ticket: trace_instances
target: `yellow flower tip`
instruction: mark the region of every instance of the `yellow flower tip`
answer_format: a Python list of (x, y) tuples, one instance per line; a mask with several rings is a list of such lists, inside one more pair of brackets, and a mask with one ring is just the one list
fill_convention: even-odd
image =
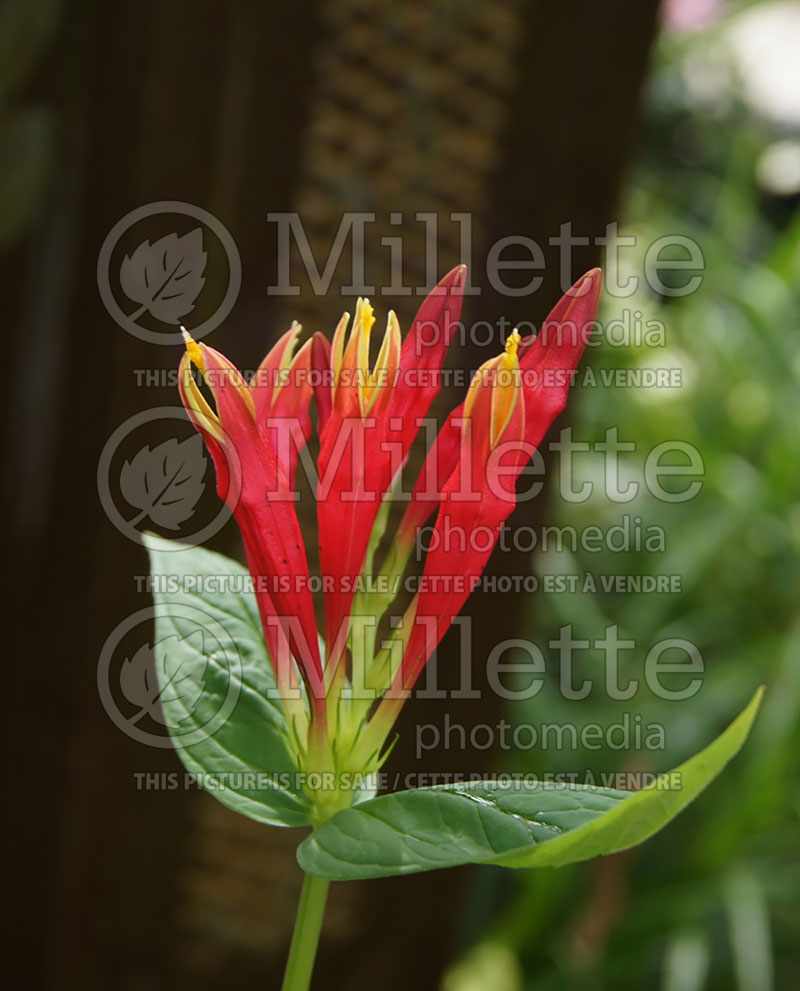
[[(373, 308), (368, 299), (359, 297), (356, 306), (352, 325), (340, 365), (340, 371), (344, 371), (348, 378), (348, 385), (355, 388), (363, 410), (364, 389), (368, 386), (370, 373), (369, 368), (369, 359), (371, 331), (375, 320)], [(338, 327), (334, 342), (336, 346), (335, 351), (341, 346), (336, 339), (338, 332)], [(336, 363), (332, 362), (334, 369), (336, 369)]]
[(369, 369), (369, 347), (372, 328), (375, 322), (374, 310), (368, 298), (359, 298), (357, 302), (355, 317), (351, 335), (357, 355), (358, 366), (366, 373)]
[(180, 387), (181, 395), (184, 405), (198, 428), (206, 431), (210, 434), (221, 444), (225, 444), (225, 437), (220, 428), (220, 419), (203, 395), (200, 388), (195, 380), (192, 370), (192, 363), (201, 369), (201, 374), (205, 375), (202, 360), (202, 353), (198, 344), (181, 328), (186, 339), (187, 349), (185, 357), (181, 364), (182, 376), (180, 380)]
[(505, 342), (505, 352), (515, 358), (517, 355), (518, 346), (522, 339), (517, 329), (515, 328)]
[(518, 359), (518, 346), (522, 339), (516, 328), (507, 339), (503, 351), (497, 356), (484, 363), (476, 374), (470, 387), (465, 404), (465, 416), (470, 417), (480, 396), (488, 397), (488, 410), (482, 402), (483, 416), (488, 413), (489, 441), (492, 449), (497, 445), (510, 421), (518, 401), (521, 387), (521, 380)]
[(297, 348), (302, 330), (302, 324), (295, 320), (293, 320), (288, 335), (288, 341), (281, 355), (279, 366), (280, 371), (284, 372), (292, 367), (294, 360), (295, 362)]
[(201, 347), (191, 336), (185, 328), (181, 325), (180, 329), (185, 343), (186, 349), (190, 359), (195, 366), (199, 368), (202, 373), (205, 370), (204, 365), (204, 361)]
[(350, 313), (345, 310), (335, 330), (331, 346), (331, 365), (334, 375), (334, 393), (337, 386), (343, 363), (345, 335), (350, 319)]

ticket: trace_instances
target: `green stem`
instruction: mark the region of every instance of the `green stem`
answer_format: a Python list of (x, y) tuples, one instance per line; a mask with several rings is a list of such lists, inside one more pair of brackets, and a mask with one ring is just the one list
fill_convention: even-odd
[(330, 881), (306, 873), (303, 885), (286, 970), (281, 991), (308, 991), (310, 983), (321, 930), (327, 895)]

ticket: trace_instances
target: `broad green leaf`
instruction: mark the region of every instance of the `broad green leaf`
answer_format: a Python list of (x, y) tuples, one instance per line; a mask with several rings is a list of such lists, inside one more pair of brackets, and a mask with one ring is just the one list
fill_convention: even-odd
[(307, 872), (327, 878), (343, 880), (405, 874), (468, 863), (484, 863), (512, 867), (559, 866), (622, 850), (642, 842), (667, 824), (706, 787), (743, 745), (758, 709), (763, 689), (759, 690), (749, 704), (725, 732), (699, 754), (636, 793), (543, 781), (532, 785), (488, 781), (407, 791), (383, 796), (337, 814), (302, 842), (297, 854), (301, 866)]
[[(153, 650), (161, 707), (165, 721), (182, 762), (219, 801), (236, 811), (264, 823), (287, 826), (305, 825), (310, 822), (307, 800), (301, 790), (287, 744), (285, 720), (278, 699), (248, 572), (238, 563), (199, 547), (190, 547), (149, 534), (142, 535), (150, 556), (156, 614)], [(132, 658), (128, 689), (146, 698), (146, 683), (136, 684), (137, 664)]]

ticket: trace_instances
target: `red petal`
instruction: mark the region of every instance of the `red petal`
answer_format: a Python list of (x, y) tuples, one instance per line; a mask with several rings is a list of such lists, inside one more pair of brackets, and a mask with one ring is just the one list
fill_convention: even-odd
[[(256, 586), (256, 597), (265, 595), (260, 578), (268, 582), (267, 599), (260, 606), (263, 618), (274, 609), (286, 624), (286, 632), (293, 652), (308, 680), (321, 675), (322, 671), (306, 556), (293, 502), (274, 496), (287, 491), (288, 481), (271, 447), (265, 443), (257, 427), (252, 399), (240, 374), (226, 358), (210, 347), (203, 345), (204, 374), (215, 399), (219, 420), (226, 439), (215, 447), (209, 446), (217, 468), (220, 494), (231, 507), (242, 532)], [(297, 616), (304, 636), (298, 637), (287, 620)], [(289, 576), (288, 588), (275, 580)], [(265, 628), (265, 637), (269, 640), (270, 635)]]
[[(450, 415), (428, 458), (440, 472), (450, 464), (453, 470), (443, 489), (440, 508), (423, 574), (423, 588), (418, 597), (414, 626), (404, 654), (398, 691), (409, 691), (430, 655), (463, 605), (487, 563), (504, 522), (514, 508), (513, 494), (517, 476), (566, 402), (570, 382), (589, 337), (597, 311), (602, 284), (601, 271), (595, 268), (576, 283), (554, 308), (538, 337), (524, 350), (520, 344), (520, 368), (538, 372), (534, 385), (528, 385), (523, 374), (524, 428), (520, 434), (528, 448), (506, 455), (502, 479), (485, 464), (472, 463), (470, 467), (481, 498), (475, 502), (455, 499), (460, 487), (463, 458), (454, 440), (459, 433), (452, 423), (461, 408)], [(437, 503), (433, 498), (421, 498), (409, 505), (400, 529), (407, 541), (409, 527), (424, 521)], [(470, 545), (470, 536), (477, 528), (487, 528), (496, 534), (493, 542), (482, 540), (478, 549)], [(512, 439), (513, 426), (503, 434), (502, 443)], [(446, 537), (454, 529), (464, 540)], [(479, 455), (480, 447), (474, 444), (473, 459)], [(434, 586), (438, 579), (443, 579), (438, 588)]]
[(319, 333), (315, 333), (312, 339), (311, 363), (314, 374), (313, 385), (318, 414), (318, 433), (322, 433), (330, 417), (332, 408), (332, 395), (333, 375), (331, 365), (331, 347), (326, 337)]
[[(330, 489), (318, 502), (319, 537), (322, 575), (333, 579), (334, 590), (325, 596), (326, 640), (329, 650), (348, 619), (353, 597), (352, 585), (361, 573), (369, 539), (381, 501), (408, 452), (431, 402), (440, 389), (440, 373), (449, 343), (456, 329), (461, 307), (464, 265), (453, 270), (435, 287), (422, 304), (402, 348), (395, 385), (388, 403), (377, 403), (372, 415), (359, 423), (359, 417), (346, 418), (335, 407), (330, 414), (321, 435), (319, 466), (320, 479), (332, 481)], [(342, 459), (334, 463), (330, 459), (342, 449), (340, 431), (350, 430)], [(425, 381), (419, 381), (419, 370), (425, 374)]]

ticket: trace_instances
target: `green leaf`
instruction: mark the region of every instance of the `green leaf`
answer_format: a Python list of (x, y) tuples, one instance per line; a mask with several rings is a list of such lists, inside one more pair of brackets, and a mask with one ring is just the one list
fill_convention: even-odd
[[(190, 547), (146, 533), (142, 539), (150, 554), (152, 583), (156, 609), (154, 654), (159, 700), (166, 725), (183, 763), (224, 806), (267, 824), (287, 826), (306, 825), (310, 822), (308, 803), (300, 787), (288, 747), (286, 722), (275, 691), (274, 679), (247, 570), (234, 561), (199, 547)], [(128, 678), (130, 690), (147, 702), (147, 686), (136, 679), (135, 657)]]
[(764, 690), (760, 688), (749, 704), (726, 731), (700, 753), (640, 791), (634, 793), (594, 787), (545, 782), (531, 784), (486, 781), (401, 792), (379, 797), (355, 808), (339, 812), (304, 841), (298, 849), (299, 864), (307, 872), (331, 879), (343, 880), (405, 874), (468, 863), (482, 863), (513, 867), (559, 866), (622, 850), (642, 842), (667, 824), (706, 787), (745, 743)]

